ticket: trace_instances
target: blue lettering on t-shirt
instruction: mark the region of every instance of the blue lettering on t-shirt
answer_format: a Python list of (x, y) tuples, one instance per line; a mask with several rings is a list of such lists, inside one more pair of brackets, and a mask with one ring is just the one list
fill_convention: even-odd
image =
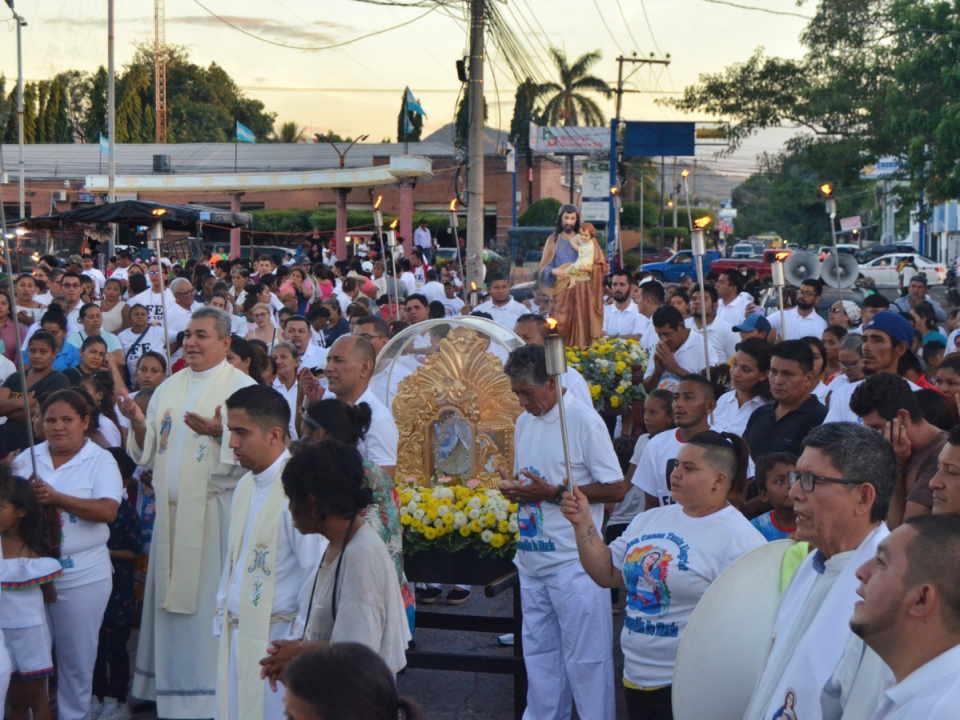
[(678, 637), (679, 630), (675, 622), (668, 623), (660, 622), (655, 623), (641, 618), (628, 615), (624, 621), (624, 626), (629, 632), (659, 637), (670, 637), (674, 638)]
[(517, 548), (519, 551), (530, 552), (556, 552), (555, 543), (551, 540), (546, 541), (542, 540), (531, 541), (523, 540), (517, 542)]
[(667, 534), (667, 539), (676, 544), (678, 548), (679, 553), (677, 557), (678, 570), (685, 571), (689, 569), (687, 562), (688, 562), (689, 546), (683, 539), (671, 532)]

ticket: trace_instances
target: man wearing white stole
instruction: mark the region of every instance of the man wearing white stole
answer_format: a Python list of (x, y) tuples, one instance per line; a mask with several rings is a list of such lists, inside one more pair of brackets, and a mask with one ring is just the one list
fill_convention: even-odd
[(284, 690), (281, 683), (275, 693), (267, 687), (268, 680), (260, 679), (260, 660), (273, 640), (286, 639), (298, 612), (298, 594), (305, 581), (318, 566), (327, 541), (319, 534), (302, 534), (295, 530), (281, 479), (282, 470), (290, 456), (286, 449), (290, 411), (287, 400), (272, 388), (256, 385), (238, 390), (226, 400), (230, 446), (240, 464), (249, 471), (237, 486), (231, 511), (228, 554), (221, 578), (213, 633), (220, 636), (216, 718), (220, 720), (281, 720), (285, 717)]
[(770, 720), (775, 717), (793, 717), (805, 720), (870, 719), (879, 702), (882, 684), (890, 672), (875, 653), (851, 632), (848, 622), (858, 598), (857, 568), (875, 556), (879, 543), (890, 534), (884, 522), (899, 473), (897, 458), (889, 441), (880, 433), (857, 423), (844, 422), (821, 425), (806, 436), (796, 470), (789, 472), (790, 496), (794, 498), (798, 539), (810, 542), (816, 549), (802, 561), (780, 599), (768, 654), (744, 720)]
[(152, 469), (157, 512), (146, 582), (143, 612), (131, 695), (156, 702), (158, 718), (214, 718), (218, 640), (211, 634), (210, 621), (216, 606), (217, 591), (227, 548), (230, 505), (240, 472), (229, 445), (230, 435), (222, 420), (221, 405), (238, 389), (255, 384), (254, 380), (225, 361), (230, 344), (231, 317), (219, 309), (207, 307), (195, 311), (185, 330), (183, 348), (187, 369), (171, 376), (156, 389), (145, 415), (128, 396), (121, 403), (121, 412), (131, 421), (127, 449), (138, 464)]

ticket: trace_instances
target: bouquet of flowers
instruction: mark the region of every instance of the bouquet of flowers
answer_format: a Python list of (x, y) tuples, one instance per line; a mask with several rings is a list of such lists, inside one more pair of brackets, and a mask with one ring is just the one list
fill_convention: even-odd
[(434, 548), (455, 552), (471, 546), (482, 556), (512, 558), (515, 553), (518, 536), (517, 505), (506, 500), (498, 490), (481, 488), (475, 478), (462, 485), (449, 485), (450, 478), (439, 478), (437, 486), (431, 488), (414, 486), (415, 478), (408, 478), (397, 487), (400, 498), (400, 520), (403, 527), (405, 550), (414, 552)]
[(647, 351), (643, 349), (637, 341), (614, 337), (602, 337), (584, 349), (567, 347), (567, 362), (569, 367), (580, 372), (589, 386), (595, 409), (599, 412), (605, 411), (608, 405), (615, 410), (628, 410), (635, 401), (643, 397), (643, 385), (633, 384), (634, 371), (644, 372), (649, 359)]

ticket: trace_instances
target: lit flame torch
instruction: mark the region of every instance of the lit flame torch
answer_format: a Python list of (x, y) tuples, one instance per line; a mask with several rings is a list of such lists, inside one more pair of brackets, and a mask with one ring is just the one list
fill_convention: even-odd
[(553, 318), (547, 318), (546, 321), (550, 327), (550, 334), (545, 338), (544, 347), (546, 368), (547, 374), (553, 376), (556, 384), (557, 399), (565, 464), (566, 480), (565, 484), (567, 492), (572, 493), (572, 473), (570, 461), (569, 445), (566, 425), (563, 392), (561, 376), (567, 372), (565, 337), (557, 331), (559, 322)]

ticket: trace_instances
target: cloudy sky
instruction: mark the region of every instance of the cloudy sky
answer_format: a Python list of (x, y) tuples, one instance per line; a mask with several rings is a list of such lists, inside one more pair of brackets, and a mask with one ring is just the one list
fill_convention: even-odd
[[(402, 88), (410, 86), (428, 114), (424, 129), (428, 133), (451, 121), (460, 87), (453, 63), (466, 52), (467, 36), (463, 2), (449, 0), (439, 9), (422, 0), (423, 7), (391, 7), (353, 0), (166, 0), (166, 36), (168, 44), (185, 45), (195, 62), (205, 65), (214, 61), (223, 66), (249, 95), (261, 99), (280, 121), (291, 120), (321, 133), (331, 129), (343, 135), (369, 134), (372, 140), (395, 135)], [(798, 56), (803, 52), (797, 38), (806, 21), (793, 15), (812, 15), (811, 1), (798, 8), (793, 0), (734, 0), (738, 4), (756, 6), (788, 15), (739, 9), (718, 0), (508, 0), (495, 6), (512, 24), (530, 62), (545, 75), (551, 74), (545, 50), (552, 45), (564, 49), (569, 58), (599, 48), (604, 54), (594, 73), (614, 83), (619, 52), (672, 57), (669, 70), (643, 69), (631, 79), (630, 89), (649, 91), (625, 96), (623, 117), (636, 120), (683, 119), (679, 113), (654, 103), (696, 81), (699, 74), (719, 71), (763, 46), (770, 55)], [(16, 8), (30, 23), (24, 30), (25, 78), (42, 79), (64, 69), (93, 70), (107, 61), (107, 0), (16, 0)], [(134, 41), (153, 41), (153, 3), (148, 0), (116, 0), (116, 56), (120, 65), (132, 56)], [(499, 50), (489, 43), (486, 88), (491, 126), (509, 127), (515, 83)], [(731, 173), (748, 173), (758, 152), (775, 150), (789, 132), (767, 133), (715, 167)], [(16, 46), (13, 22), (0, 23), (0, 72), (16, 76)], [(407, 25), (332, 49), (314, 49), (342, 43), (411, 21)], [(289, 49), (261, 41), (243, 32), (280, 44), (312, 49)], [(0, 6), (0, 17), (8, 17), (8, 8)], [(613, 103), (603, 103), (611, 115)]]

